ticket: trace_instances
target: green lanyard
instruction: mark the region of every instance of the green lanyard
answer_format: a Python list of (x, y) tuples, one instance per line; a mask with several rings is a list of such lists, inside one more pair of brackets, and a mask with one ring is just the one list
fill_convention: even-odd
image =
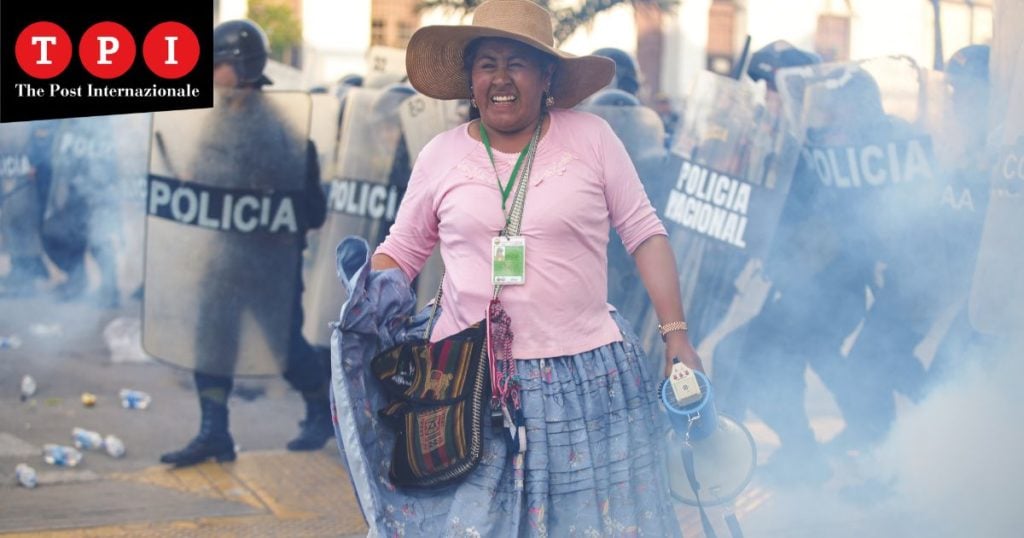
[(506, 209), (506, 202), (511, 192), (520, 167), (530, 147), (530, 142), (520, 153), (518, 159), (512, 171), (509, 179), (506, 185), (502, 187), (495, 164), (488, 136), (481, 120), (479, 127), (481, 139), (486, 149), (493, 168), (498, 186), (502, 196), (502, 207), (503, 213)]

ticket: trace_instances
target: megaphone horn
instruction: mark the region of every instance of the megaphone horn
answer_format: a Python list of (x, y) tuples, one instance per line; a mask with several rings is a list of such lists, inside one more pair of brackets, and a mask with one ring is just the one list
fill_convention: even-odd
[[(741, 423), (725, 415), (717, 413), (714, 403), (713, 390), (709, 380), (703, 372), (693, 371), (699, 392), (699, 400), (696, 396), (680, 398), (679, 382), (676, 378), (677, 390), (673, 390), (672, 376), (661, 384), (660, 397), (667, 410), (672, 429), (667, 436), (667, 468), (672, 495), (681, 502), (694, 506), (701, 504), (707, 506), (724, 504), (737, 498), (751, 481), (756, 465), (756, 446), (752, 435)], [(692, 454), (693, 476), (688, 475), (685, 468), (682, 450), (687, 443)], [(699, 484), (699, 493), (692, 485)]]

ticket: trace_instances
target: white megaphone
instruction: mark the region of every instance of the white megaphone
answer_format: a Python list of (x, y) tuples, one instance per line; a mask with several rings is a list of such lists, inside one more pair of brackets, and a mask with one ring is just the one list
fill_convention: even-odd
[[(667, 437), (667, 468), (671, 492), (678, 501), (695, 506), (719, 505), (733, 501), (748, 486), (756, 467), (756, 445), (750, 433), (740, 422), (716, 412), (712, 387), (704, 372), (690, 370), (678, 362), (669, 377), (661, 384), (660, 397), (667, 410), (672, 428)], [(688, 458), (693, 464), (687, 465)]]

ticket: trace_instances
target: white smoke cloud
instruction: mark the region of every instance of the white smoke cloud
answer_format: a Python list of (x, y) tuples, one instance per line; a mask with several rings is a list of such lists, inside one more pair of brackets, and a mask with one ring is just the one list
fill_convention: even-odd
[(1019, 536), (1021, 485), (1024, 481), (1024, 464), (1020, 461), (1024, 450), (1024, 431), (1019, 427), (1024, 421), (1024, 396), (1016, 387), (1024, 376), (1024, 365), (1019, 354), (1009, 351), (994, 357), (965, 357), (963, 361), (969, 364), (942, 386), (938, 387), (918, 406), (905, 412), (897, 422), (889, 438), (877, 453), (878, 473), (895, 478), (896, 503), (934, 524), (933, 535), (952, 536), (1002, 537)]

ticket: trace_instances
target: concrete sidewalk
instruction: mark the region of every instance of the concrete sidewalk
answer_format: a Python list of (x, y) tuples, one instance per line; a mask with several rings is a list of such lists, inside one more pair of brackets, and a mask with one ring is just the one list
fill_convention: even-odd
[(236, 462), (220, 464), (211, 462), (188, 468), (176, 469), (160, 466), (87, 480), (40, 486), (33, 490), (5, 489), (0, 492), (0, 534), (6, 537), (84, 537), (117, 536), (150, 537), (191, 536), (283, 536), (310, 537), (365, 536), (366, 528), (335, 448), (331, 447), (318, 452), (300, 453), (273, 451), (242, 453)]

